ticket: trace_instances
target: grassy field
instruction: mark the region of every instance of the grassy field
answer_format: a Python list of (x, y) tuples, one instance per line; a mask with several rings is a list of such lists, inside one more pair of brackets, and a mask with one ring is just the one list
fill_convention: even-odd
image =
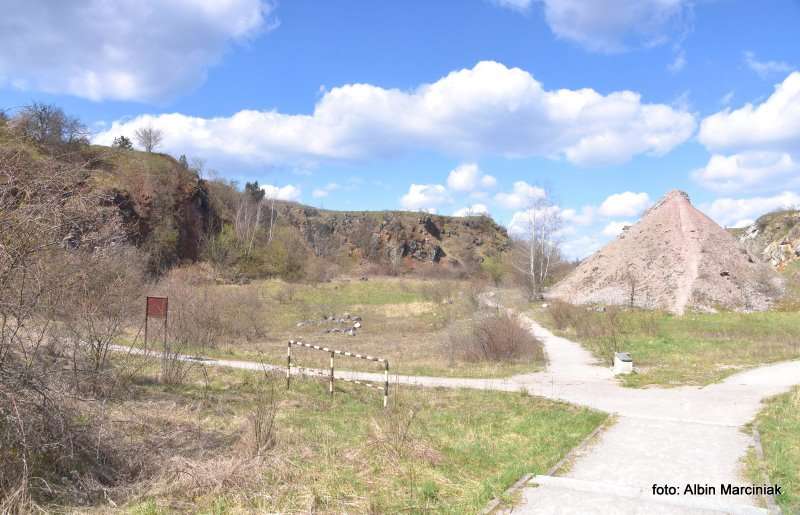
[[(133, 386), (131, 398), (109, 406), (115, 426), (107, 431), (118, 434), (141, 455), (154, 458), (154, 475), (109, 495), (123, 512), (141, 514), (184, 512), (221, 513), (260, 512), (305, 513), (474, 513), (525, 473), (543, 473), (606, 418), (604, 414), (522, 394), (456, 390), (393, 389), (390, 409), (382, 410), (379, 392), (354, 385), (340, 384), (333, 399), (328, 396), (325, 384), (310, 380), (295, 381), (287, 392), (282, 377), (270, 381), (262, 374), (210, 369), (206, 380), (197, 368), (184, 386), (167, 387), (140, 377)], [(264, 408), (276, 412), (273, 443), (255, 457), (254, 421), (263, 419)], [(112, 510), (110, 501), (97, 512)]]
[(792, 392), (777, 396), (767, 401), (765, 409), (760, 413), (755, 422), (761, 436), (765, 462), (762, 464), (753, 459), (748, 461), (748, 473), (754, 482), (763, 482), (764, 469), (769, 480), (783, 486), (784, 495), (775, 498), (785, 514), (800, 513), (800, 387), (796, 387)]
[(705, 385), (719, 381), (740, 370), (762, 364), (800, 358), (800, 312), (731, 313), (695, 314), (676, 316), (665, 313), (621, 310), (612, 314), (578, 308), (568, 323), (556, 323), (552, 311), (536, 307), (533, 311), (537, 319), (558, 333), (583, 343), (598, 356), (598, 360), (605, 363), (612, 348), (631, 353), (638, 373), (620, 377), (623, 384), (630, 387), (692, 385)]
[[(392, 373), (423, 375), (473, 377), (497, 377), (538, 370), (545, 366), (542, 357), (532, 354), (505, 361), (468, 361), (461, 359), (451, 347), (450, 331), (459, 324), (470, 323), (478, 309), (476, 287), (466, 281), (387, 278), (373, 278), (368, 281), (342, 280), (314, 285), (266, 281), (243, 286), (207, 286), (209, 299), (218, 298), (227, 292), (248, 290), (258, 297), (259, 311), (252, 316), (257, 330), (255, 336), (244, 338), (217, 337), (213, 346), (188, 346), (185, 351), (215, 357), (259, 361), (278, 364), (285, 364), (287, 341), (291, 339), (348, 351), (382, 357), (389, 360)], [(328, 367), (328, 355), (298, 348), (293, 356), (302, 367)], [(353, 322), (340, 324), (322, 320), (327, 316), (341, 317), (346, 314), (361, 317), (361, 327), (355, 336), (338, 333), (325, 333), (328, 328), (348, 329)], [(373, 363), (344, 358), (337, 361), (337, 367), (356, 370), (379, 371)]]

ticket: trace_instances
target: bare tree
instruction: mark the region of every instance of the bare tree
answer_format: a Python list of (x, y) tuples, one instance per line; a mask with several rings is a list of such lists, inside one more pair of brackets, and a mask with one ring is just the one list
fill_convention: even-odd
[(249, 256), (251, 252), (261, 223), (261, 219), (264, 202), (265, 192), (259, 185), (257, 181), (250, 183), (246, 183), (244, 192), (240, 197), (234, 222), (234, 228), (237, 240), (245, 247), (245, 256)]
[(152, 152), (161, 144), (163, 137), (163, 133), (162, 131), (151, 126), (143, 127), (136, 130), (134, 136), (137, 142), (148, 152)]
[(525, 212), (527, 219), (523, 221), (522, 234), (521, 238), (516, 242), (512, 258), (512, 264), (517, 273), (521, 274), (524, 278), (526, 289), (531, 299), (540, 298), (544, 288), (551, 277), (554, 263), (560, 259), (559, 245), (556, 236), (562, 222), (559, 209), (546, 196), (530, 202)]
[(25, 136), (41, 144), (66, 144), (86, 142), (88, 132), (85, 126), (76, 118), (68, 115), (60, 108), (52, 104), (34, 103), (22, 108), (12, 121), (15, 128)]

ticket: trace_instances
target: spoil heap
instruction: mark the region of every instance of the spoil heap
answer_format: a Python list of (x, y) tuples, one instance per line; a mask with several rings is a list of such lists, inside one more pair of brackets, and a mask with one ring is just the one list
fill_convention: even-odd
[(638, 223), (625, 229), (619, 237), (586, 260), (552, 289), (549, 296), (578, 304), (592, 303), (626, 305), (667, 310), (680, 314), (689, 309), (708, 311), (719, 309), (748, 310), (764, 310), (780, 292), (779, 279), (769, 267), (753, 258), (729, 233), (693, 206), (686, 192), (673, 190), (645, 213)]

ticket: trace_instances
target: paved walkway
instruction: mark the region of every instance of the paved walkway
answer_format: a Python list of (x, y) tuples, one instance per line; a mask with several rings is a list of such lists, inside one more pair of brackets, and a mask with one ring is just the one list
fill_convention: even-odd
[[(537, 476), (522, 491), (521, 504), (506, 512), (543, 515), (552, 514), (769, 514), (763, 507), (763, 497), (721, 495), (720, 484), (749, 485), (742, 473), (742, 459), (753, 442), (751, 436), (741, 428), (755, 417), (764, 398), (781, 393), (800, 382), (800, 361), (785, 362), (739, 373), (720, 383), (702, 388), (694, 387), (635, 389), (619, 387), (609, 368), (597, 366), (591, 354), (576, 343), (554, 335), (530, 319), (525, 319), (532, 331), (544, 344), (549, 362), (547, 371), (498, 379), (468, 379), (392, 375), (392, 382), (427, 387), (447, 387), (518, 391), (525, 388), (530, 394), (565, 401), (615, 414), (616, 422), (580, 453), (565, 473), (557, 477)], [(205, 365), (257, 370), (285, 368), (244, 361), (202, 359)], [(380, 382), (384, 380), (383, 374), (337, 371), (335, 377)], [(715, 486), (717, 495), (683, 495), (685, 485), (694, 484)], [(682, 495), (654, 496), (652, 491), (653, 484), (677, 486)]]

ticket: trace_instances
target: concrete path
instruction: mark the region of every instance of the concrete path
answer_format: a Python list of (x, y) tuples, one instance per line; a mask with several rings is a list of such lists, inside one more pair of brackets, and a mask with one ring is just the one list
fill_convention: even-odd
[[(721, 484), (750, 485), (743, 475), (742, 459), (754, 441), (742, 427), (755, 417), (763, 399), (783, 392), (800, 382), (800, 360), (758, 368), (737, 374), (720, 383), (702, 388), (634, 389), (619, 386), (608, 368), (597, 365), (592, 355), (577, 343), (554, 335), (530, 319), (524, 318), (532, 331), (544, 344), (549, 362), (547, 371), (498, 379), (467, 379), (392, 375), (392, 383), (430, 387), (470, 388), (509, 391), (527, 390), (530, 394), (586, 406), (616, 415), (616, 423), (606, 430), (574, 460), (568, 470), (558, 477), (537, 476), (522, 491), (521, 504), (505, 512), (532, 514), (757, 514), (770, 512), (762, 507), (764, 499), (746, 495), (720, 495)], [(285, 371), (285, 367), (243, 361), (202, 359), (184, 356), (186, 361), (202, 361), (203, 365), (255, 370), (268, 369)], [(337, 371), (336, 378), (383, 382), (383, 374)], [(687, 484), (709, 485), (716, 488), (716, 495), (683, 495)], [(677, 486), (680, 495), (653, 495), (653, 485)], [(119, 351), (142, 352), (118, 346)]]

